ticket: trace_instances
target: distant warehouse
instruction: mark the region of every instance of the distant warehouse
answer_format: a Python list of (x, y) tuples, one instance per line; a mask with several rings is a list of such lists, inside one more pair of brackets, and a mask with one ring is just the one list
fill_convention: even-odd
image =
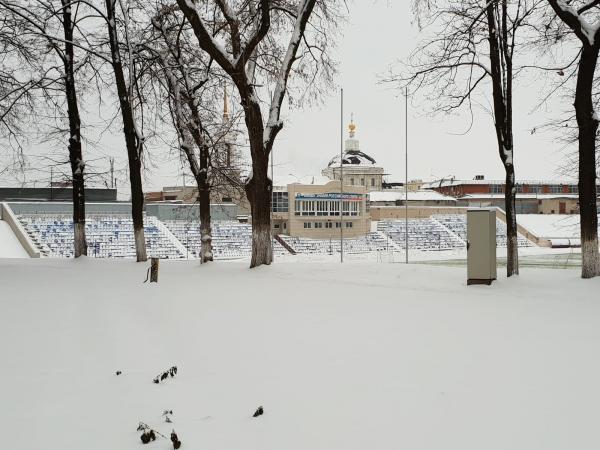
[[(49, 187), (0, 187), (0, 201), (5, 202), (28, 201), (26, 202), (72, 201), (73, 192), (71, 187), (61, 184)], [(85, 191), (86, 202), (117, 202), (117, 189), (105, 188), (86, 188)]]

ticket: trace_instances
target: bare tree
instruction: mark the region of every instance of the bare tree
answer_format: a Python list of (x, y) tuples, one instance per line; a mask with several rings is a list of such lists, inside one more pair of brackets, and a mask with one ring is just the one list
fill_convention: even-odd
[(391, 76), (386, 81), (398, 82), (424, 94), (433, 103), (433, 113), (443, 112), (448, 113), (463, 107), (468, 108), (471, 114), (476, 92), (486, 93), (490, 87), (493, 101), (493, 118), (499, 155), (505, 171), (505, 208), (507, 223), (507, 276), (519, 274), (517, 231), (515, 203), (516, 191), (515, 181), (513, 123), (513, 81), (519, 70), (515, 65), (516, 52), (524, 45), (529, 32), (525, 31), (537, 27), (534, 17), (541, 0), (474, 0), (456, 1), (414, 0), (414, 9), (419, 22), (433, 29), (433, 37), (422, 43), (409, 59), (403, 72)]
[[(157, 61), (159, 68), (149, 73), (162, 80), (166, 92), (170, 115), (180, 141), (180, 147), (187, 160), (197, 185), (199, 194), (200, 230), (201, 239), (200, 260), (202, 264), (213, 260), (210, 202), (210, 189), (209, 174), (210, 148), (208, 132), (204, 124), (206, 117), (202, 117), (200, 113), (202, 93), (210, 78), (211, 61), (203, 61), (203, 55), (195, 55), (196, 49), (186, 44), (185, 19), (181, 20), (172, 13), (173, 8), (162, 7), (152, 19), (152, 28), (159, 38), (150, 40), (155, 46), (145, 45), (144, 48), (151, 53), (147, 59)], [(204, 113), (209, 108), (203, 108)]]
[(582, 278), (591, 278), (600, 275), (600, 257), (598, 245), (597, 173), (596, 162), (596, 142), (599, 120), (594, 108), (594, 103), (593, 99), (595, 76), (600, 48), (600, 30), (597, 25), (592, 25), (590, 19), (598, 20), (600, 9), (600, 1), (594, 0), (565, 2), (558, 0), (547, 0), (555, 13), (573, 32), (581, 44), (574, 103), (578, 132), (579, 199), (582, 256)]
[(51, 67), (33, 83), (26, 88), (22, 87), (22, 91), (42, 88), (46, 96), (52, 97), (47, 91), (58, 85), (65, 99), (69, 130), (68, 147), (69, 160), (71, 171), (74, 241), (74, 258), (87, 254), (87, 246), (85, 228), (85, 186), (84, 175), (85, 165), (82, 153), (81, 123), (78, 100), (78, 89), (76, 85), (76, 72), (87, 63), (87, 57), (77, 61), (75, 51), (78, 40), (85, 39), (81, 37), (80, 20), (85, 20), (77, 17), (77, 12), (73, 12), (73, 4), (68, 0), (61, 0), (58, 5), (51, 2), (39, 2), (31, 3), (0, 0), (0, 8), (22, 23), (21, 32), (33, 39), (41, 47), (36, 50), (42, 54), (45, 47), (52, 51), (62, 65), (62, 71), (58, 77), (52, 78), (52, 72), (60, 72), (57, 67)]
[[(144, 143), (144, 137), (141, 130), (136, 121), (134, 98), (136, 94), (135, 55), (133, 53), (133, 46), (129, 38), (129, 9), (123, 5), (122, 0), (105, 0), (105, 8), (106, 12), (105, 21), (108, 32), (111, 64), (115, 80), (123, 124), (123, 128), (128, 156), (132, 209), (132, 214), (137, 262), (146, 261), (147, 257), (143, 218), (144, 198), (142, 182), (142, 155)], [(128, 79), (125, 75), (122, 52), (126, 55), (126, 66), (128, 73)], [(117, 4), (122, 14), (122, 21), (117, 15)], [(120, 28), (124, 36), (124, 43), (120, 37)]]
[(152, 99), (159, 121), (167, 127), (172, 124), (177, 136), (178, 146), (197, 184), (200, 219), (200, 261), (205, 263), (213, 260), (210, 198), (215, 190), (220, 193), (227, 189), (243, 189), (240, 182), (239, 173), (231, 170), (235, 164), (231, 157), (231, 150), (225, 148), (234, 122), (225, 111), (221, 118), (218, 107), (219, 98), (223, 91), (224, 74), (213, 65), (213, 60), (194, 43), (195, 38), (189, 24), (176, 5), (158, 5), (157, 10), (147, 12), (152, 17), (150, 26), (137, 52), (144, 64), (138, 74), (146, 100)]
[[(252, 161), (252, 169), (245, 186), (246, 193), (251, 205), (252, 223), (252, 250), (251, 267), (272, 263), (272, 245), (270, 216), (272, 189), (272, 181), (268, 176), (268, 162), (277, 135), (282, 128), (281, 109), (288, 87), (288, 82), (294, 66), (299, 79), (311, 73), (314, 79), (319, 71), (327, 77), (331, 74), (332, 65), (327, 57), (328, 38), (322, 32), (324, 26), (329, 23), (334, 1), (301, 0), (297, 2), (281, 0), (260, 0), (259, 5), (245, 1), (214, 0), (201, 3), (187, 0), (176, 0), (191, 25), (200, 46), (223, 70), (233, 81), (242, 104), (249, 141)], [(266, 121), (260, 99), (261, 88), (271, 82), (272, 86)], [(316, 19), (310, 31), (316, 43), (310, 45), (307, 36), (307, 26), (312, 16)], [(303, 56), (307, 56), (309, 64), (300, 65)], [(305, 49), (304, 53), (298, 53), (303, 44)], [(280, 45), (285, 40), (288, 44)]]
[(81, 121), (79, 111), (77, 95), (77, 89), (75, 85), (75, 71), (74, 67), (75, 61), (73, 41), (74, 22), (72, 16), (72, 8), (69, 0), (61, 0), (62, 10), (62, 21), (65, 41), (64, 48), (65, 89), (67, 100), (67, 109), (69, 120), (69, 158), (72, 174), (74, 243), (74, 254), (76, 258), (82, 255), (87, 255), (87, 245), (85, 231), (85, 205), (84, 172), (85, 165), (82, 154), (81, 141)]
[(488, 39), (489, 43), (489, 56), (493, 98), (494, 122), (499, 153), (505, 170), (505, 207), (507, 227), (507, 277), (519, 274), (517, 228), (515, 201), (516, 197), (515, 174), (513, 154), (514, 149), (512, 123), (513, 99), (513, 58), (515, 46), (516, 31), (514, 27), (521, 19), (520, 15), (524, 12), (517, 8), (513, 26), (509, 21), (507, 0), (500, 0), (496, 2), (490, 2), (486, 9)]
[(26, 119), (32, 112), (34, 108), (34, 101), (31, 94), (33, 90), (40, 86), (43, 77), (36, 76), (34, 68), (40, 64), (39, 58), (40, 54), (36, 50), (36, 40), (24, 35), (23, 30), (27, 28), (27, 21), (9, 11), (0, 2), (0, 10), (3, 14), (0, 24), (0, 53), (1, 57), (0, 64), (0, 137), (19, 150), (21, 149), (22, 126)]

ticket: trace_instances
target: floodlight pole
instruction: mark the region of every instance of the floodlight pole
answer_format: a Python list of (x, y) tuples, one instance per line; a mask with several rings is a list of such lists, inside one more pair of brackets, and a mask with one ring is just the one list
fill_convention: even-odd
[(343, 129), (344, 125), (343, 120), (343, 87), (340, 90), (340, 262), (343, 263), (344, 250), (343, 247), (343, 228), (344, 224), (343, 219), (343, 157)]
[(409, 250), (408, 227), (408, 86), (405, 89), (405, 249), (406, 247), (405, 256), (405, 261), (408, 265), (409, 257)]

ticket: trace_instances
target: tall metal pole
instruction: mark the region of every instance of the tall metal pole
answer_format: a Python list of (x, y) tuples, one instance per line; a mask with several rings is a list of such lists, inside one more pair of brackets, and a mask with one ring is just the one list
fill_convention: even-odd
[(111, 188), (113, 188), (115, 187), (114, 178), (114, 157), (112, 157), (109, 159), (110, 165), (111, 183)]
[(344, 126), (343, 119), (343, 88), (341, 88), (340, 93), (341, 94), (340, 101), (340, 262), (343, 263), (344, 250), (343, 247), (343, 229), (344, 225), (343, 216), (343, 191), (344, 193), (343, 184), (343, 130)]
[[(272, 148), (270, 153), (271, 167), (271, 190), (270, 213), (270, 225), (274, 233), (273, 214), (273, 210), (274, 202), (273, 204), (274, 196), (274, 186), (275, 188), (274, 179), (274, 149)], [(274, 260), (275, 251), (273, 243), (271, 247), (272, 252), (271, 259)]]
[(405, 261), (408, 265), (409, 257), (409, 249), (408, 226), (408, 86), (405, 89), (405, 249), (406, 247), (405, 256)]

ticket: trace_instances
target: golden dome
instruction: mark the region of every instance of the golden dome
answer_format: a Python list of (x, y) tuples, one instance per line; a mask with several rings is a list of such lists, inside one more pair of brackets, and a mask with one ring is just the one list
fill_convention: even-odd
[(356, 130), (356, 126), (353, 121), (351, 121), (348, 127), (351, 132), (354, 132)]

